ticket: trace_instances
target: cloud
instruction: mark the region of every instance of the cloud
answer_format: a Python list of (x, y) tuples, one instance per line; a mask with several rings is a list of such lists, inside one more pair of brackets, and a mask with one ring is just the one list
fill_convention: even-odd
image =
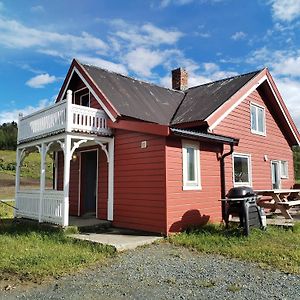
[(284, 76), (300, 77), (300, 53), (298, 52), (295, 56), (291, 56), (289, 57), (283, 54), (284, 55), (277, 54), (277, 58), (272, 64), (271, 62), (272, 69), (275, 74), (286, 75)]
[(37, 106), (32, 106), (30, 105), (20, 109), (7, 110), (5, 111), (1, 110), (0, 113), (0, 124), (1, 124), (14, 121), (18, 121), (18, 117), (20, 113), (23, 113), (24, 116), (28, 115), (36, 111), (44, 108), (48, 106), (53, 103), (53, 100), (45, 99), (43, 99), (38, 102)]
[(45, 12), (45, 10), (43, 6), (41, 5), (37, 5), (30, 8), (31, 13), (32, 12), (35, 13), (41, 13)]
[(4, 8), (4, 6), (3, 2), (0, 2), (0, 10), (1, 12)]
[(111, 62), (97, 57), (87, 56), (79, 55), (81, 56), (77, 56), (77, 59), (82, 63), (88, 64), (100, 67), (108, 70), (126, 75), (129, 73), (124, 65)]
[(126, 55), (125, 59), (127, 63), (129, 68), (139, 75), (147, 77), (151, 77), (151, 70), (155, 67), (162, 63), (164, 59), (164, 53), (159, 51), (152, 51), (148, 49), (144, 48), (138, 48), (132, 51), (131, 51)]
[(295, 80), (288, 78), (274, 78), (277, 86), (288, 108), (288, 109), (292, 116), (294, 121), (295, 121), (297, 127), (300, 129), (300, 81)]
[(235, 32), (231, 37), (231, 39), (236, 40), (234, 41), (241, 40), (245, 39), (246, 35), (247, 34), (241, 31), (238, 32)]
[(159, 8), (164, 8), (172, 4), (180, 6), (189, 4), (193, 2), (195, 0), (162, 0), (159, 6), (161, 7)]
[(55, 76), (52, 75), (51, 77), (48, 73), (44, 73), (36, 76), (28, 80), (26, 83), (29, 87), (36, 88), (41, 88), (45, 87), (45, 85), (52, 83), (58, 80), (57, 79)]
[(46, 31), (28, 27), (15, 20), (9, 20), (0, 16), (0, 34), (1, 36), (0, 43), (6, 47), (19, 49), (30, 48), (42, 49), (46, 50), (51, 49), (63, 53), (71, 48), (74, 51), (99, 50), (108, 50), (108, 45), (100, 39), (83, 31), (80, 35), (62, 34), (54, 32)]
[(172, 45), (176, 43), (183, 35), (183, 33), (177, 30), (165, 30), (153, 25), (154, 24), (148, 23), (144, 24), (140, 26), (133, 25), (128, 23), (121, 19), (116, 19), (109, 22), (116, 30), (112, 35), (119, 40), (120, 39), (126, 42), (130, 47), (145, 46), (150, 47), (162, 45), (163, 44), (168, 45)]
[(300, 1), (298, 0), (273, 0), (271, 1), (272, 7), (272, 12), (274, 19), (281, 20), (279, 21), (289, 22), (294, 20), (300, 16)]

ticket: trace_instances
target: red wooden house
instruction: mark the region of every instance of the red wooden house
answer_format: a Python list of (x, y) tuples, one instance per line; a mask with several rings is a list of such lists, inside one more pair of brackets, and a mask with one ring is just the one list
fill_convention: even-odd
[[(294, 183), (294, 176), (292, 146), (299, 145), (300, 136), (268, 70), (264, 69), (187, 89), (187, 73), (181, 69), (172, 70), (173, 89), (164, 88), (111, 72), (73, 60), (55, 104), (48, 108), (25, 117), (20, 115), (17, 157), (16, 202), (18, 209), (15, 216), (37, 219), (41, 222), (50, 222), (68, 226), (70, 215), (81, 216), (88, 214), (97, 218), (111, 221), (113, 226), (156, 232), (165, 234), (182, 230), (189, 226), (209, 222), (221, 222), (222, 216), (220, 200), (232, 186), (246, 185), (259, 189), (291, 188)], [(19, 188), (19, 168), (26, 154), (37, 149), (41, 154), (41, 184), (39, 190), (23, 190)], [(47, 153), (52, 153), (55, 167), (54, 189), (50, 190), (45, 189), (45, 158)]]

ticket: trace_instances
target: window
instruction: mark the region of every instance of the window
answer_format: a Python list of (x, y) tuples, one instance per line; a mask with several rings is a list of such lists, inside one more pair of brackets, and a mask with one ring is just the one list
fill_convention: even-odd
[(254, 133), (262, 135), (265, 135), (266, 132), (265, 127), (265, 108), (255, 104), (251, 103), (250, 105), (251, 119), (251, 132)]
[(200, 158), (199, 143), (195, 142), (185, 141), (182, 142), (183, 165), (183, 190), (196, 190), (201, 189), (200, 180)]
[(85, 94), (81, 96), (80, 97), (80, 105), (88, 107), (90, 107), (90, 93), (86, 93), (88, 94)]
[(288, 178), (288, 165), (287, 161), (280, 161), (280, 168), (281, 178)]
[(235, 154), (237, 153), (233, 154), (233, 174), (234, 186), (238, 186), (245, 185), (251, 186), (252, 182), (251, 175), (251, 166), (250, 162), (251, 158), (250, 155), (244, 154)]

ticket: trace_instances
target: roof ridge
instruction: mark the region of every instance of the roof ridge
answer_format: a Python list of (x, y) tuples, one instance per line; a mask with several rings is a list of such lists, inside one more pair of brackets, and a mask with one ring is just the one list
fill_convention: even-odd
[(184, 91), (182, 91), (173, 89), (166, 87), (161, 86), (157, 84), (143, 80), (137, 79), (137, 78), (126, 75), (113, 71), (97, 66), (90, 64), (82, 63), (78, 60), (76, 59), (82, 66), (86, 66), (91, 67), (102, 70), (103, 71), (114, 74), (118, 76), (120, 76), (128, 79), (137, 81), (138, 82), (143, 83), (154, 86), (164, 89), (183, 94), (186, 92)]
[(203, 84), (197, 85), (189, 88), (184, 92), (188, 92), (191, 89), (197, 88), (198, 87), (207, 85), (223, 81), (232, 79), (245, 76), (256, 73), (258, 74), (259, 73), (266, 68), (263, 68), (258, 70), (245, 73), (234, 76), (229, 77), (221, 79), (215, 81), (211, 81)]

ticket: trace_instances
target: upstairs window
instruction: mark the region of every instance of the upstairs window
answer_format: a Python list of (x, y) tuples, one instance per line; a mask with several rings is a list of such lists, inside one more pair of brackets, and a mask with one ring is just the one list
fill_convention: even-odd
[(195, 142), (183, 141), (182, 145), (183, 163), (183, 190), (197, 190), (201, 189), (200, 180), (200, 162), (199, 143)]
[(85, 94), (81, 96), (80, 97), (80, 105), (88, 107), (90, 107), (90, 94), (89, 92)]
[(233, 156), (233, 176), (234, 186), (241, 186), (245, 185), (247, 186), (251, 186), (252, 182), (251, 175), (251, 168), (250, 155), (246, 154), (240, 154), (234, 153)]
[(265, 135), (266, 134), (265, 121), (265, 108), (256, 104), (251, 103), (250, 105), (251, 121), (251, 132), (257, 134), (261, 135)]

